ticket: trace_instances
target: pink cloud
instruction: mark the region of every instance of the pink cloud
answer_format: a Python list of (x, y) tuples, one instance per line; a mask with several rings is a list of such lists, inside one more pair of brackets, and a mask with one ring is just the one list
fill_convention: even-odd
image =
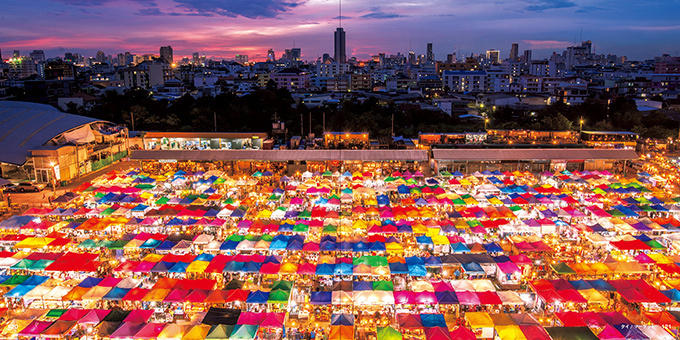
[(523, 43), (528, 44), (531, 49), (559, 49), (568, 47), (573, 46), (572, 42), (559, 41), (551, 40), (522, 40)]

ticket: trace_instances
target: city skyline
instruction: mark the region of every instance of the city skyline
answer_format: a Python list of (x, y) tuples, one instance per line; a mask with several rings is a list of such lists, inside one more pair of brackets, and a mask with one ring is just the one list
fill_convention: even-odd
[[(5, 59), (15, 48), (25, 54), (34, 49), (43, 49), (48, 58), (71, 52), (93, 57), (99, 49), (111, 55), (123, 51), (158, 54), (159, 46), (172, 45), (176, 61), (198, 51), (210, 58), (232, 58), (237, 54), (244, 54), (254, 61), (264, 61), (271, 47), (279, 55), (293, 46), (301, 48), (303, 60), (314, 60), (326, 53), (334, 53), (333, 35), (337, 24), (337, 1), (314, 0), (293, 2), (261, 0), (235, 4), (230, 2), (181, 0), (161, 2), (155, 0), (97, 1), (67, 0), (35, 0), (30, 7), (16, 0), (3, 2), (0, 43)], [(458, 51), (458, 56), (483, 53), (489, 49), (500, 50), (501, 60), (509, 57), (511, 43), (519, 43), (519, 51), (531, 49), (535, 59), (547, 58), (553, 51), (561, 52), (568, 46), (580, 44), (580, 40), (593, 40), (596, 53), (626, 55), (632, 60), (650, 59), (663, 53), (677, 54), (680, 27), (672, 16), (680, 9), (680, 2), (586, 1), (574, 0), (462, 1), (450, 2), (435, 0), (424, 2), (404, 1), (377, 7), (365, 0), (343, 2), (343, 26), (347, 34), (347, 58), (367, 59), (380, 52), (391, 54), (404, 53), (411, 49), (418, 54), (425, 54), (426, 42), (433, 42), (436, 60), (445, 60), (446, 54)]]

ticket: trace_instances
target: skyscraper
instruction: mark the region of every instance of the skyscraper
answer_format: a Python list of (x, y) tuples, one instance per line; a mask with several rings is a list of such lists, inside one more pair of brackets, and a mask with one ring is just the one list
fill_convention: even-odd
[(519, 57), (518, 52), (519, 47), (518, 43), (513, 43), (511, 46), (510, 54), (509, 57), (510, 61), (515, 62), (513, 61), (518, 61)]
[(346, 63), (346, 51), (345, 32), (342, 27), (338, 27), (335, 32), (334, 36), (335, 48), (335, 53), (334, 58), (336, 62), (342, 63)]
[(160, 57), (165, 59), (168, 63), (172, 64), (174, 62), (173, 59), (173, 51), (171, 46), (161, 46), (160, 49)]
[(20, 58), (20, 50), (13, 50), (13, 58)]
[(106, 63), (107, 59), (107, 58), (104, 52), (102, 51), (98, 51), (96, 55), (96, 61), (102, 64)]
[(270, 62), (276, 62), (275, 53), (274, 49), (269, 49), (267, 53), (267, 61)]
[(486, 51), (486, 58), (489, 62), (494, 63), (498, 63), (500, 58), (499, 51), (494, 49), (492, 49)]
[(523, 61), (526, 63), (531, 63), (532, 57), (532, 50), (525, 50), (524, 52)]
[(45, 61), (45, 55), (43, 50), (33, 50), (29, 55), (32, 60), (37, 62), (44, 61)]
[(428, 62), (434, 62), (435, 56), (434, 58), (433, 48), (433, 44), (431, 43), (427, 43), (427, 47), (426, 60)]

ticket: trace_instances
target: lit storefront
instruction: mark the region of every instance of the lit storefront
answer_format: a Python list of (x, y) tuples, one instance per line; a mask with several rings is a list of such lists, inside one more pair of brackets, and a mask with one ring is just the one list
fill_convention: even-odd
[(263, 142), (267, 137), (267, 133), (261, 133), (219, 132), (146, 132), (142, 138), (145, 150), (224, 150), (263, 149)]

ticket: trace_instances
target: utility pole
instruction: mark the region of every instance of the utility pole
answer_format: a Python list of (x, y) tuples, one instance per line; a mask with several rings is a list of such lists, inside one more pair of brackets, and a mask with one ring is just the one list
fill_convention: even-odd
[(214, 132), (217, 132), (217, 126), (216, 113), (214, 110), (213, 114), (214, 112)]
[(131, 122), (133, 132), (134, 130), (135, 132), (135, 127), (134, 114), (132, 110), (130, 110)]
[(311, 114), (311, 110), (309, 113), (309, 132), (310, 136), (312, 132), (312, 125)]
[(303, 115), (301, 112), (301, 137), (304, 138), (304, 126), (303, 119)]
[(394, 136), (394, 114), (392, 114), (391, 129), (391, 134), (393, 138)]

